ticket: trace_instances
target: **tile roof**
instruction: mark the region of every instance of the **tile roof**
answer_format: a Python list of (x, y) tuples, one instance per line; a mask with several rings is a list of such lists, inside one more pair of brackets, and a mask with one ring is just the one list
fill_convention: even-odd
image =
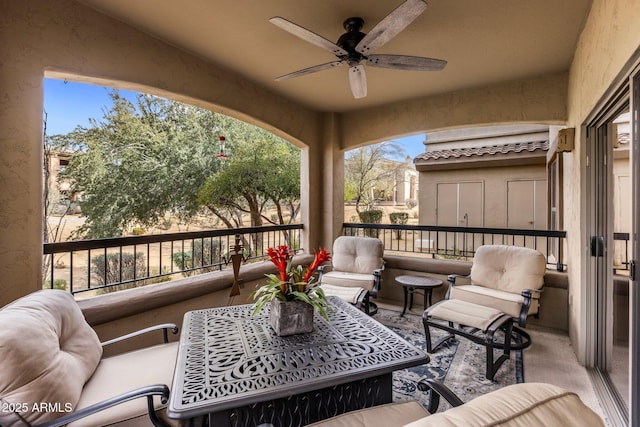
[(415, 161), (426, 160), (431, 160), (469, 158), (476, 156), (480, 156), (500, 154), (518, 153), (523, 151), (532, 152), (539, 150), (547, 151), (549, 147), (549, 141), (530, 141), (532, 142), (515, 143), (482, 147), (457, 148), (429, 151), (424, 152), (415, 158)]

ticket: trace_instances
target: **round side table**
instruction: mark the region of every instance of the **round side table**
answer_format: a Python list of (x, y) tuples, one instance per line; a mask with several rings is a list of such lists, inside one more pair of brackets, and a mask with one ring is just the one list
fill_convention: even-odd
[(403, 287), (404, 297), (404, 306), (401, 316), (404, 316), (407, 308), (407, 304), (408, 296), (410, 295), (409, 309), (411, 310), (413, 304), (414, 294), (417, 291), (422, 291), (424, 298), (424, 310), (432, 304), (432, 290), (439, 287), (444, 283), (441, 280), (426, 276), (402, 275), (395, 277), (395, 283)]

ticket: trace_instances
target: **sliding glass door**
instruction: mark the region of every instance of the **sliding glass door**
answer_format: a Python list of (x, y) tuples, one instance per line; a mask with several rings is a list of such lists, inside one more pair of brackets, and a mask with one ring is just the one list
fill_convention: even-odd
[(597, 372), (597, 387), (605, 410), (611, 420), (615, 420), (614, 425), (628, 425), (630, 404), (629, 382), (630, 343), (629, 280), (631, 263), (630, 256), (632, 231), (631, 190), (630, 137), (631, 121), (628, 84), (612, 98), (606, 106), (587, 127), (587, 195), (589, 207), (589, 246), (590, 255), (589, 270), (592, 322), (594, 333), (593, 361)]

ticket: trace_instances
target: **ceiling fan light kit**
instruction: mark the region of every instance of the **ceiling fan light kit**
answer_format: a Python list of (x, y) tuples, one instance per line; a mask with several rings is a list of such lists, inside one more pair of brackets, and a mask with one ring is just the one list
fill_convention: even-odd
[(370, 54), (375, 50), (381, 47), (398, 34), (419, 16), (425, 9), (427, 5), (424, 0), (407, 0), (381, 20), (369, 33), (360, 32), (364, 25), (364, 20), (359, 17), (350, 17), (344, 21), (343, 26), (346, 31), (335, 43), (317, 34), (282, 17), (273, 17), (269, 21), (284, 30), (306, 41), (330, 52), (336, 56), (338, 60), (310, 67), (277, 77), (277, 81), (286, 80), (347, 64), (349, 67), (349, 81), (352, 93), (356, 99), (367, 97), (367, 83), (364, 64), (371, 66), (392, 69), (415, 71), (440, 71), (448, 64), (445, 60), (405, 55)]

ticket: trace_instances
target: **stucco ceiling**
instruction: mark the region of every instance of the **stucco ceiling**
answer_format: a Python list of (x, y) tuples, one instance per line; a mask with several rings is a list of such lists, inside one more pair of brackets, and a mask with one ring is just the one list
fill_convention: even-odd
[(335, 60), (331, 53), (303, 41), (267, 21), (274, 16), (282, 16), (334, 42), (343, 32), (342, 23), (347, 17), (358, 16), (365, 20), (364, 33), (404, 1), (360, 0), (111, 0), (80, 0), (85, 4), (208, 61), (219, 65), (311, 109), (322, 111), (346, 112), (410, 99), (565, 71), (569, 68), (578, 38), (592, 0), (428, 0), (427, 10), (402, 32), (376, 52), (429, 57), (447, 60), (448, 64), (443, 71), (433, 72), (404, 71), (367, 67), (368, 93), (366, 98), (354, 99), (348, 84), (348, 67), (339, 67), (285, 81), (275, 82), (275, 77), (307, 67)]

